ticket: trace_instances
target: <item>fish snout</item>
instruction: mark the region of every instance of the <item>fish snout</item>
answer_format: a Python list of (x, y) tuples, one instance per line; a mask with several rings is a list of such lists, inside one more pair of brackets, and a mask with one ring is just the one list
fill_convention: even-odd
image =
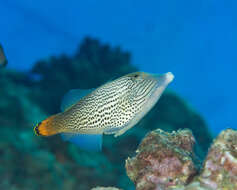
[(171, 72), (167, 72), (167, 73), (161, 75), (159, 74), (154, 74), (153, 77), (157, 80), (158, 84), (162, 85), (161, 84), (166, 86), (171, 82), (173, 81), (174, 77), (174, 76)]
[(173, 73), (169, 72), (168, 72), (164, 74), (166, 79), (167, 83), (169, 83), (173, 81), (174, 77)]

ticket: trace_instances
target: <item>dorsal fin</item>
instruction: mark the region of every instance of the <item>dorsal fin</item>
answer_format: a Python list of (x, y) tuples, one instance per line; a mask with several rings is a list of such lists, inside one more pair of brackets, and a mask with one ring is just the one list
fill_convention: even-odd
[(64, 111), (71, 107), (71, 106), (75, 104), (83, 97), (87, 95), (93, 91), (95, 89), (74, 89), (70, 90), (68, 93), (67, 92), (64, 96), (62, 100), (61, 107), (61, 111)]

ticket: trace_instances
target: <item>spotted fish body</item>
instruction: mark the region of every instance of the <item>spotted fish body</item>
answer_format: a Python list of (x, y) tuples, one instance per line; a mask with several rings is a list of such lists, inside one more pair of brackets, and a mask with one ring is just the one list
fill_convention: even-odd
[[(47, 136), (59, 133), (80, 134), (114, 134), (114, 136), (119, 136), (135, 125), (155, 104), (168, 84), (173, 80), (173, 75), (171, 72), (161, 75), (155, 75), (142, 72), (136, 72), (124, 76), (105, 84), (86, 95), (79, 100), (75, 100), (70, 103), (68, 108), (63, 112), (50, 117), (51, 119), (43, 121), (46, 124), (44, 128), (40, 129), (40, 125), (36, 128), (36, 132), (41, 135)], [(78, 90), (72, 90), (67, 97), (73, 97), (73, 94), (78, 93)], [(47, 126), (53, 130), (47, 132)]]

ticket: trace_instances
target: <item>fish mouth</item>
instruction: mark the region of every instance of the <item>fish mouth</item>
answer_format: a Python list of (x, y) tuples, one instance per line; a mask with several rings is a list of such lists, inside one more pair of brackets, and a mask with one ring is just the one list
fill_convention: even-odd
[(173, 81), (174, 77), (174, 75), (170, 72), (168, 72), (164, 74), (159, 75), (161, 74), (152, 74), (152, 78), (156, 80), (157, 81), (157, 85), (160, 86), (166, 86)]

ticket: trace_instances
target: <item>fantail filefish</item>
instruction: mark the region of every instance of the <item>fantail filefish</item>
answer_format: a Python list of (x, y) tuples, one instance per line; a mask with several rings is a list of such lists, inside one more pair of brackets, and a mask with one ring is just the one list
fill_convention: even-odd
[(8, 62), (3, 49), (2, 45), (0, 43), (0, 67), (5, 67), (6, 66)]
[(74, 143), (84, 149), (97, 150), (101, 150), (102, 138), (102, 134), (112, 134), (116, 137), (124, 133), (139, 122), (144, 116), (156, 103), (167, 86), (174, 78), (173, 74), (170, 72), (160, 75), (152, 74), (141, 72), (135, 72), (121, 77), (113, 81), (108, 82), (101, 86), (93, 90), (72, 90), (67, 94), (65, 96), (62, 102), (61, 108), (63, 112), (54, 115), (40, 122), (34, 129), (36, 134), (42, 136), (49, 136), (61, 133), (63, 139)]

